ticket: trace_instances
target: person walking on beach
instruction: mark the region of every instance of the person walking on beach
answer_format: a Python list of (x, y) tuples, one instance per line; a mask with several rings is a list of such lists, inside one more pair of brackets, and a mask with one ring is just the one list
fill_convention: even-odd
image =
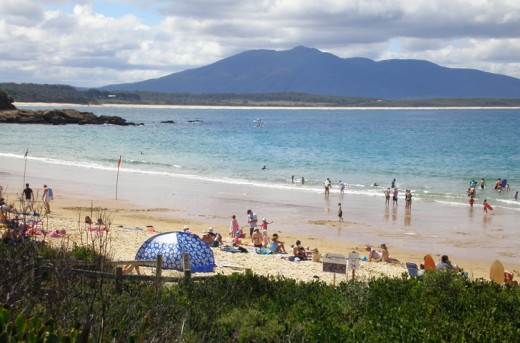
[(384, 191), (385, 197), (385, 205), (388, 206), (389, 206), (390, 196), (390, 189), (389, 187)]
[(250, 209), (247, 210), (248, 218), (248, 223), (250, 226), (250, 236), (252, 239), (254, 229), (257, 228), (257, 215)]
[(341, 203), (338, 203), (338, 213), (339, 221), (343, 221), (343, 213)]
[(330, 191), (331, 183), (331, 182), (329, 178), (327, 178), (324, 184), (325, 190), (325, 196), (328, 196)]
[(393, 206), (397, 206), (398, 204), (398, 189), (396, 188), (394, 188), (393, 195)]
[(42, 196), (42, 200), (43, 200), (45, 206), (46, 212), (45, 214), (47, 214), (51, 213), (50, 206), (50, 201), (53, 200), (53, 193), (52, 189), (47, 187), (47, 185), (44, 185), (44, 191)]
[(484, 199), (483, 204), (483, 209), (484, 213), (487, 213), (489, 208), (489, 210), (493, 210), (493, 208), (488, 204), (486, 199)]
[(29, 183), (26, 183), (26, 187), (23, 191), (23, 193), (25, 197), (25, 204), (24, 211), (28, 210), (26, 209), (28, 208), (32, 211), (34, 212), (33, 204), (32, 203), (34, 200), (34, 195), (33, 190), (29, 187)]
[(339, 183), (340, 193), (343, 194), (345, 189), (345, 184), (344, 182), (340, 180)]

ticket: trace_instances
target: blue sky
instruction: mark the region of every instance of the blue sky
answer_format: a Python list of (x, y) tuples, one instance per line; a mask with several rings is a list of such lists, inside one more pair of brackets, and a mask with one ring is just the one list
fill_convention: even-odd
[(488, 1), (482, 0), (320, 0), (97, 0), (1, 0), (0, 6), (0, 82), (23, 82), (67, 84), (84, 87), (94, 87), (117, 83), (140, 81), (206, 65), (241, 52), (252, 49), (286, 50), (301, 45), (315, 48), (343, 57), (366, 57), (374, 60), (395, 59), (424, 59), (447, 67), (476, 69), (520, 78), (520, 3), (516, 0)]

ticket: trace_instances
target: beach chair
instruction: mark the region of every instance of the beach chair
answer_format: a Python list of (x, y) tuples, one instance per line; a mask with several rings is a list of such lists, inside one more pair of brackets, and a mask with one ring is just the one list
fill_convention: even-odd
[(406, 266), (408, 271), (408, 273), (411, 277), (415, 277), (419, 276), (419, 272), (418, 267), (416, 263), (408, 262), (406, 262)]

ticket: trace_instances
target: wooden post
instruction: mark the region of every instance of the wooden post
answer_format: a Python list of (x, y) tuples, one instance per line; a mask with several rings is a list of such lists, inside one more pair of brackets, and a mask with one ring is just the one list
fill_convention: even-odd
[(162, 266), (163, 258), (162, 254), (158, 254), (157, 256), (156, 269), (156, 275), (158, 278), (161, 277), (162, 273)]
[(123, 272), (122, 267), (116, 267), (116, 280), (115, 278), (116, 286), (116, 290), (118, 294), (121, 294), (122, 292), (122, 280)]
[(337, 285), (336, 284), (336, 273), (333, 273), (333, 286)]
[(183, 260), (184, 278), (184, 282), (188, 282), (191, 278), (191, 270), (189, 254), (185, 253), (183, 256)]
[(356, 280), (355, 279), (355, 269), (352, 269), (352, 281)]
[(42, 263), (43, 259), (41, 256), (37, 256), (35, 261), (33, 273), (33, 282), (34, 290), (37, 294), (41, 289), (42, 275)]

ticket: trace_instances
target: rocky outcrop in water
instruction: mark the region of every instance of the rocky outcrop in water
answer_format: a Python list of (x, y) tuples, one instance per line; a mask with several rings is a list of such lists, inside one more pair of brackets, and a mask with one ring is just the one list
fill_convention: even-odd
[(37, 110), (37, 111), (15, 109), (13, 110), (8, 110), (0, 111), (0, 123), (36, 124), (60, 125), (73, 124), (84, 125), (89, 124), (96, 125), (107, 124), (123, 126), (127, 126), (144, 125), (131, 122), (128, 122), (123, 118), (116, 116), (97, 116), (90, 112), (83, 112), (72, 109)]

